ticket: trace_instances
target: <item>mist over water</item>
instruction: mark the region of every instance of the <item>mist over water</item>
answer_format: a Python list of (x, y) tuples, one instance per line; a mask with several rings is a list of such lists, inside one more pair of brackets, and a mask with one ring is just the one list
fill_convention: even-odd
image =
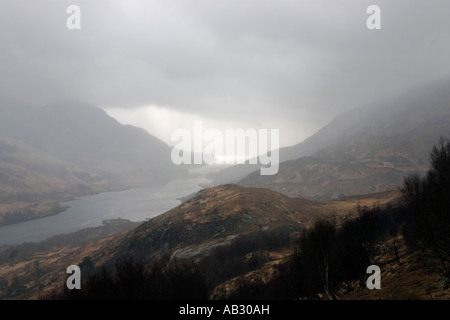
[(104, 220), (121, 218), (137, 222), (148, 220), (182, 203), (177, 198), (189, 195), (201, 189), (200, 185), (209, 182), (204, 178), (174, 180), (162, 186), (155, 186), (138, 188), (115, 192), (106, 192), (95, 195), (88, 196), (62, 203), (71, 207), (65, 211), (56, 215), (0, 227), (0, 245), (12, 245), (27, 242), (36, 242), (44, 240), (54, 235), (70, 233), (86, 228), (100, 226)]

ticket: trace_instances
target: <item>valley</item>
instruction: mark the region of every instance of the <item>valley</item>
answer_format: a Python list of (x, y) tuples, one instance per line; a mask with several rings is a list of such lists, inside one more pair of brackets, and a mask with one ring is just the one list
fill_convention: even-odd
[[(12, 234), (24, 234), (17, 227), (22, 222), (46, 237), (14, 242), (0, 247), (0, 299), (97, 299), (105, 296), (114, 299), (132, 298), (159, 299), (350, 299), (449, 299), (447, 264), (447, 241), (444, 216), (434, 217), (446, 211), (446, 166), (436, 162), (439, 157), (446, 163), (446, 139), (437, 144), (440, 137), (445, 137), (450, 126), (449, 84), (447, 80), (375, 104), (344, 112), (302, 143), (279, 150), (280, 161), (277, 175), (261, 176), (259, 165), (237, 165), (207, 174), (189, 173), (190, 166), (175, 166), (171, 160), (171, 147), (141, 129), (120, 124), (100, 109), (74, 101), (40, 107), (31, 107), (12, 100), (0, 100), (0, 230), (11, 230)], [(367, 291), (363, 281), (365, 268), (371, 264), (378, 264), (383, 272), (383, 292)], [(79, 265), (82, 271), (85, 291), (73, 292), (65, 289), (66, 269), (70, 265)], [(57, 223), (64, 210), (75, 219), (52, 229), (49, 235), (45, 229)], [(428, 224), (441, 236), (438, 243), (421, 227)], [(407, 272), (413, 274), (418, 283), (406, 277)], [(129, 202), (118, 194), (128, 194)], [(196, 183), (182, 184), (191, 178)], [(429, 213), (424, 219), (421, 209)], [(415, 218), (422, 221), (418, 228)]]
[(3, 98), (0, 101), (0, 225), (4, 225), (55, 214), (65, 210), (59, 203), (78, 197), (95, 194), (101, 192), (123, 190), (138, 187), (159, 185), (187, 174), (184, 168), (173, 165), (170, 161), (170, 148), (161, 141), (138, 128), (121, 125), (102, 110), (89, 105), (74, 101), (41, 107), (29, 106), (15, 100)]
[(237, 183), (245, 186), (264, 187), (287, 195), (316, 200), (336, 199), (343, 196), (384, 191), (400, 185), (404, 176), (408, 174), (424, 174), (429, 166), (429, 155), (432, 145), (442, 136), (448, 136), (450, 124), (449, 89), (450, 81), (447, 79), (434, 84), (420, 87), (382, 101), (347, 111), (337, 116), (329, 123), (304, 141), (296, 145), (279, 149), (280, 162), (278, 174), (271, 176), (262, 176), (257, 173), (257, 166), (247, 164), (228, 168), (220, 172), (207, 176), (217, 183)]
[[(291, 239), (312, 226), (315, 221), (321, 218), (334, 217), (340, 221), (357, 214), (357, 206), (383, 206), (396, 203), (399, 192), (390, 192), (349, 198), (342, 200), (318, 202), (288, 197), (266, 189), (246, 188), (235, 185), (225, 185), (198, 192), (196, 196), (171, 210), (144, 223), (134, 224), (125, 220), (112, 222), (108, 226), (84, 229), (72, 234), (53, 237), (43, 242), (0, 247), (0, 277), (3, 281), (3, 287), (0, 291), (0, 297), (10, 299), (39, 299), (43, 294), (62, 289), (67, 278), (65, 271), (68, 266), (74, 264), (79, 265), (88, 257), (92, 264), (97, 267), (120, 256), (124, 253), (150, 261), (159, 256), (169, 255), (170, 260), (185, 259), (201, 261), (217, 248), (226, 247), (239, 240), (252, 243), (259, 232), (267, 245), (275, 246), (273, 250), (264, 250), (264, 269), (268, 270), (294, 253), (290, 247)], [(278, 245), (272, 242), (281, 234), (285, 240)], [(250, 246), (249, 255), (255, 254), (259, 248)], [(15, 283), (12, 289), (10, 283)]]

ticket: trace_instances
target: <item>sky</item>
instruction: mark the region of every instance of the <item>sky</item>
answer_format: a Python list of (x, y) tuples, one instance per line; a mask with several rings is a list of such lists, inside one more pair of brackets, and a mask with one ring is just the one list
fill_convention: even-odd
[[(103, 109), (120, 122), (140, 126), (172, 146), (171, 133), (178, 128), (192, 129), (195, 121), (202, 121), (204, 128), (280, 129), (280, 146), (292, 145), (302, 141), (343, 111), (370, 104), (401, 93), (417, 86), (450, 76), (450, 25), (448, 0), (351, 0), (140, 0), (0, 0), (0, 94), (35, 105), (42, 105), (68, 100), (81, 100)], [(369, 30), (366, 23), (371, 14), (367, 13), (368, 5), (379, 5), (381, 29)], [(71, 30), (66, 26), (70, 15), (66, 11), (71, 4), (80, 7), (80, 29)]]

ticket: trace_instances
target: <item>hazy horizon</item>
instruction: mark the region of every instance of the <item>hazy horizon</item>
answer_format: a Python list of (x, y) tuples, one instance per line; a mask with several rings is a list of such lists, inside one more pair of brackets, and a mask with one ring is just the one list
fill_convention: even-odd
[(142, 127), (165, 142), (170, 144), (170, 134), (177, 128), (188, 128), (197, 120), (212, 128), (255, 128), (280, 129), (280, 147), (297, 144), (314, 133), (338, 114), (397, 94), (430, 82), (450, 77), (450, 67), (447, 58), (450, 47), (450, 23), (446, 13), (447, 1), (379, 1), (381, 30), (369, 30), (366, 25), (370, 1), (256, 1), (252, 0), (221, 3), (201, 0), (189, 1), (79, 1), (81, 30), (69, 30), (66, 25), (70, 1), (18, 1), (4, 0), (0, 6), (1, 42), (0, 94), (38, 105), (73, 99), (84, 101), (105, 110), (121, 122)]

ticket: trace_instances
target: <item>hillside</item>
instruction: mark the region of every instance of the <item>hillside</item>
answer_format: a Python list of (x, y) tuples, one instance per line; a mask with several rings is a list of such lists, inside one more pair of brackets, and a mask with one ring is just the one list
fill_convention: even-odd
[(336, 199), (350, 195), (367, 194), (396, 189), (403, 181), (405, 172), (391, 167), (373, 167), (361, 164), (327, 160), (311, 157), (302, 157), (302, 158), (285, 162), (279, 172), (275, 177), (261, 177), (258, 172), (251, 173), (247, 178), (240, 181), (240, 184), (247, 186), (251, 185), (256, 187), (267, 188), (281, 193), (291, 197), (302, 197), (313, 200), (319, 200)]
[(56, 203), (60, 200), (96, 192), (112, 187), (106, 176), (101, 174), (90, 173), (71, 163), (58, 159), (15, 140), (0, 138), (0, 225), (17, 222), (28, 219), (60, 212), (65, 208)]
[[(357, 206), (366, 206), (391, 204), (395, 206), (398, 192), (350, 197), (337, 201), (326, 201), (320, 202), (288, 198), (273, 191), (229, 185), (203, 190), (197, 196), (162, 215), (128, 231), (119, 231), (132, 227), (123, 222), (108, 222), (105, 226), (80, 231), (71, 235), (58, 236), (41, 243), (0, 248), (0, 298), (5, 299), (39, 299), (52, 296), (52, 292), (64, 288), (67, 275), (64, 268), (72, 264), (84, 265), (85, 271), (106, 265), (118, 257), (131, 255), (136, 259), (142, 258), (146, 261), (163, 256), (171, 257), (165, 262), (168, 267), (180, 259), (194, 259), (205, 277), (210, 280), (209, 299), (247, 299), (268, 297), (282, 299), (289, 291), (283, 281), (292, 282), (289, 267), (296, 255), (292, 240), (320, 219), (329, 217), (330, 210), (334, 211), (337, 221), (346, 222), (348, 212), (355, 220)], [(402, 299), (448, 299), (450, 292), (448, 282), (439, 269), (437, 261), (425, 259), (423, 255), (408, 248), (401, 234), (394, 233), (389, 235), (385, 233), (376, 243), (375, 260), (382, 270), (382, 290), (369, 290), (355, 280), (339, 286), (336, 292), (339, 300)], [(247, 204), (255, 208), (249, 214), (241, 213)], [(320, 289), (313, 299), (327, 299)], [(231, 202), (235, 205), (221, 209), (221, 205)], [(358, 233), (365, 236), (370, 230), (365, 228)], [(263, 227), (260, 232), (259, 222), (255, 222), (261, 220)], [(102, 230), (109, 225), (113, 230)], [(280, 295), (270, 296), (280, 290)], [(194, 228), (198, 237), (192, 235)], [(344, 253), (339, 251), (338, 256)]]
[(72, 163), (90, 172), (107, 174), (110, 179), (117, 179), (142, 183), (156, 182), (160, 180), (167, 181), (167, 176), (171, 170), (176, 168), (170, 161), (170, 148), (166, 144), (139, 128), (121, 125), (102, 110), (80, 102), (71, 101), (42, 107), (30, 107), (24, 106), (19, 103), (0, 106), (0, 136), (11, 138), (58, 159)]
[(116, 190), (139, 186), (163, 183), (183, 174), (184, 169), (174, 166), (170, 159), (170, 147), (142, 129), (120, 124), (100, 109), (78, 102), (69, 102), (41, 107), (32, 107), (13, 100), (1, 97), (0, 105), (0, 224), (10, 223), (55, 213), (64, 209), (57, 206), (57, 202), (102, 191)]
[[(252, 242), (260, 235), (262, 243), (274, 248), (264, 253), (261, 261), (269, 264), (292, 252), (283, 248), (290, 245), (292, 236), (310, 227), (315, 220), (334, 215), (343, 219), (348, 214), (355, 214), (357, 205), (370, 207), (377, 204), (395, 203), (398, 193), (392, 192), (346, 198), (338, 201), (329, 201), (319, 202), (290, 198), (269, 190), (254, 188), (246, 188), (234, 185), (224, 185), (200, 191), (196, 196), (173, 209), (138, 226), (137, 228), (86, 243), (79, 243), (79, 240), (70, 245), (66, 244), (58, 246), (56, 238), (40, 244), (25, 244), (18, 246), (0, 248), (0, 278), (5, 283), (11, 284), (16, 276), (15, 291), (8, 286), (0, 287), (0, 297), (27, 299), (36, 298), (41, 294), (62, 287), (66, 278), (65, 269), (70, 264), (80, 264), (87, 256), (96, 267), (123, 255), (130, 255), (148, 260), (161, 255), (170, 255), (172, 260), (176, 258), (190, 258), (199, 261), (209, 256), (218, 248), (226, 248), (237, 242), (248, 248), (247, 254), (254, 255), (259, 247)], [(73, 234), (74, 239), (83, 239), (89, 237)], [(284, 241), (278, 244), (274, 240), (280, 235)], [(34, 271), (30, 274), (29, 270), (35, 270), (39, 277), (37, 281)], [(17, 255), (11, 255), (16, 249)]]
[[(216, 299), (374, 299), (448, 299), (450, 288), (445, 268), (448, 263), (436, 256), (436, 242), (422, 242), (429, 237), (422, 224), (417, 225), (415, 215), (421, 215), (422, 209), (430, 211), (425, 221), (433, 231), (433, 239), (438, 235), (448, 239), (447, 220), (428, 216), (446, 216), (448, 201), (448, 188), (441, 187), (448, 184), (448, 166), (443, 166), (441, 160), (449, 161), (450, 141), (433, 150), (432, 174), (428, 174), (420, 193), (409, 183), (410, 197), (399, 207), (399, 190), (347, 197), (331, 201), (314, 201), (287, 197), (279, 193), (264, 189), (227, 185), (202, 190), (179, 206), (128, 231), (89, 242), (66, 245), (31, 244), (0, 248), (0, 297), (13, 299), (48, 298), (83, 298), (84, 293), (93, 298), (108, 296), (128, 298), (128, 292), (107, 289), (125, 285), (124, 290), (132, 290), (133, 297), (154, 299), (160, 297), (158, 287), (163, 279), (170, 297), (190, 296), (193, 287), (203, 290), (203, 298)], [(85, 291), (80, 291), (81, 296), (71, 291), (62, 296), (54, 291), (64, 288), (65, 279), (64, 266), (76, 263), (92, 273), (97, 266), (97, 274), (84, 284)], [(365, 284), (367, 265), (377, 264), (382, 270), (382, 291), (368, 290)], [(155, 287), (148, 296), (133, 290), (135, 285), (139, 288)], [(125, 257), (132, 257), (138, 263), (132, 263)], [(324, 280), (324, 271), (330, 278), (330, 282)], [(448, 246), (448, 241), (439, 244)]]
[[(386, 212), (375, 209), (367, 211), (369, 221), (357, 223), (356, 235), (373, 237), (371, 226), (391, 229), (392, 234), (382, 231), (377, 242), (370, 244), (374, 248), (373, 259), (382, 271), (382, 290), (369, 290), (356, 279), (338, 285), (334, 292), (339, 300), (396, 299), (448, 299), (450, 292), (448, 281), (440, 270), (438, 261), (426, 259), (418, 252), (408, 248), (398, 228), (396, 205), (399, 195), (397, 191), (349, 197), (333, 201), (314, 201), (290, 198), (269, 190), (242, 187), (234, 185), (226, 185), (203, 190), (179, 206), (128, 231), (134, 226), (126, 221), (105, 222), (105, 226), (82, 230), (70, 235), (57, 236), (40, 243), (0, 248), (0, 298), (5, 299), (38, 299), (55, 297), (54, 293), (64, 288), (67, 275), (64, 270), (68, 265), (75, 264), (82, 266), (84, 274), (93, 272), (95, 267), (110, 266), (123, 257), (131, 256), (137, 261), (146, 261), (150, 268), (180, 266), (179, 261), (195, 261), (195, 266), (208, 281), (209, 299), (283, 299), (293, 294), (288, 291), (298, 286), (297, 281), (306, 281), (295, 277), (296, 272), (309, 278), (309, 274), (290, 268), (298, 253), (295, 244), (300, 235), (304, 236), (320, 220), (335, 217), (337, 223), (343, 226), (363, 215), (357, 208), (378, 206), (386, 208)], [(358, 253), (347, 247), (348, 254), (340, 249), (336, 253), (339, 258), (360, 260)], [(116, 278), (133, 281), (133, 272), (139, 272), (130, 265), (126, 276)], [(328, 299), (320, 287), (312, 299)], [(381, 215), (381, 224), (369, 217)], [(349, 242), (355, 244), (356, 237), (350, 235)], [(173, 275), (175, 284), (182, 279)], [(364, 268), (358, 271), (364, 275), (365, 265), (362, 259)], [(186, 294), (193, 291), (190, 285)], [(164, 256), (162, 264), (157, 263)], [(140, 296), (145, 299), (153, 296)]]
[(278, 173), (273, 176), (262, 176), (254, 172), (238, 182), (243, 185), (269, 188), (291, 196), (296, 196), (312, 199), (334, 199), (340, 196), (374, 192), (388, 190), (401, 184), (403, 176), (412, 173), (422, 173), (427, 170), (430, 147), (440, 136), (446, 136), (450, 127), (450, 81), (443, 81), (432, 86), (416, 89), (397, 98), (385, 101), (377, 105), (369, 106), (349, 111), (336, 117), (333, 121), (303, 143), (288, 149), (299, 155), (313, 144), (320, 147), (310, 154), (310, 158), (301, 158), (297, 160), (282, 162)]
[[(431, 145), (436, 141), (436, 136), (448, 134), (448, 122), (450, 118), (450, 110), (449, 106), (450, 96), (448, 89), (450, 85), (450, 79), (446, 79), (414, 88), (395, 97), (389, 98), (354, 109), (349, 110), (336, 116), (332, 121), (306, 140), (294, 146), (280, 149), (280, 155), (281, 161), (293, 160), (308, 155), (314, 155), (325, 148), (358, 141), (368, 143), (370, 138), (379, 138), (370, 145), (375, 150), (388, 145), (392, 148), (401, 146), (410, 153), (413, 159), (419, 158), (426, 159)], [(409, 142), (404, 145), (400, 142)]]

